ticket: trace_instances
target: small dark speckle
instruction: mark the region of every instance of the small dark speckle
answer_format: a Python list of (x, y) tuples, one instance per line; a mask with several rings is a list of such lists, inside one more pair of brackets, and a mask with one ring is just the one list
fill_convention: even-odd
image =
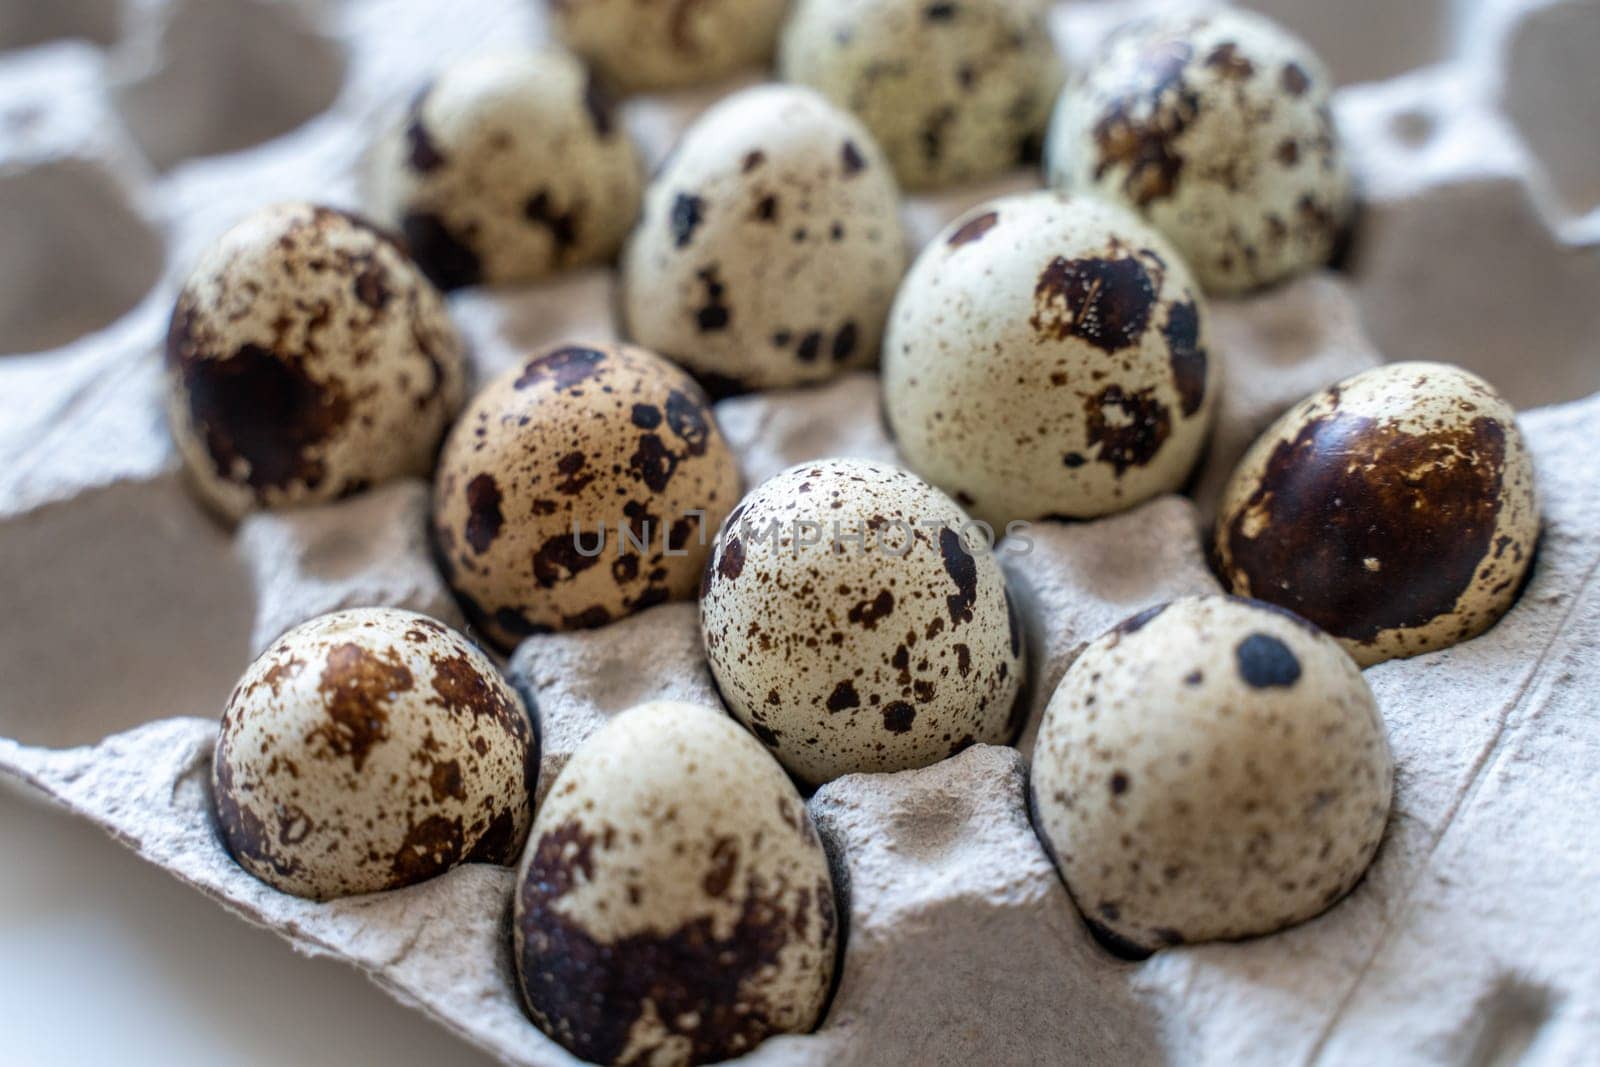
[(680, 249), (687, 247), (692, 240), (695, 231), (703, 221), (704, 200), (696, 195), (679, 193), (675, 198), (671, 213), (670, 220), (675, 246)]
[(842, 147), (841, 156), (844, 176), (848, 177), (854, 176), (866, 168), (866, 161), (853, 141), (846, 141)]
[(1128, 776), (1125, 772), (1119, 770), (1111, 775), (1109, 782), (1110, 792), (1114, 795), (1122, 795), (1128, 790), (1130, 783)]
[(1297, 97), (1303, 95), (1310, 86), (1311, 80), (1305, 69), (1295, 62), (1289, 62), (1283, 69), (1281, 77), (1282, 87), (1290, 94)]
[(957, 13), (958, 5), (947, 0), (943, 2), (930, 3), (924, 10), (924, 19), (929, 22), (942, 22), (952, 20)]
[(1254, 688), (1291, 687), (1297, 682), (1301, 674), (1301, 666), (1293, 653), (1280, 639), (1264, 633), (1255, 633), (1241, 641), (1235, 652), (1241, 677)]

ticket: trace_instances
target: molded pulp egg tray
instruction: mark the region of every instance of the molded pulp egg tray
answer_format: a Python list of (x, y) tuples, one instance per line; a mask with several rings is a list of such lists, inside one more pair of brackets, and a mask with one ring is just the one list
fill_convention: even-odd
[[(817, 1033), (768, 1040), (746, 1059), (759, 1064), (1114, 1062), (1543, 1064), (1593, 1062), (1600, 1044), (1600, 714), (1600, 448), (1600, 136), (1600, 5), (1590, 0), (1264, 0), (1258, 4), (1320, 49), (1342, 84), (1335, 109), (1363, 189), (1364, 214), (1348, 264), (1243, 300), (1214, 301), (1215, 348), (1226, 373), (1219, 428), (1196, 489), (1099, 522), (1036, 525), (1031, 555), (1002, 553), (1024, 606), (1033, 663), (1031, 720), (1019, 747), (977, 747), (922, 771), (844, 777), (809, 801), (834, 857), (848, 926), (841, 982)], [(512, 871), (474, 864), (405, 890), (319, 905), (273, 892), (230, 861), (211, 823), (207, 771), (220, 708), (245, 665), (287, 627), (334, 608), (391, 603), (462, 623), (428, 558), (425, 484), (401, 481), (327, 508), (255, 516), (228, 532), (186, 494), (161, 415), (161, 343), (178, 280), (207, 242), (258, 205), (298, 197), (358, 208), (362, 155), (382, 121), (441, 64), (486, 45), (544, 35), (533, 0), (441, 4), (427, 0), (29, 0), (0, 15), (0, 351), (0, 449), (0, 767), (254, 923), (361, 968), (394, 995), (510, 1064), (573, 1062), (524, 1017), (514, 992), (507, 933)], [(1452, 649), (1367, 670), (1387, 722), (1398, 770), (1394, 812), (1375, 864), (1354, 893), (1320, 918), (1271, 937), (1169, 949), (1140, 964), (1116, 960), (1093, 942), (1028, 823), (1024, 770), (1042, 705), (1082, 644), (1147, 604), (1214, 588), (1201, 534), (1226, 474), (1254, 435), (1297, 398), (1384, 359), (1444, 359), (1483, 373), (1516, 403), (1537, 467), (1545, 527), (1535, 571), (1517, 606), (1488, 634)], [(543, 786), (606, 717), (649, 697), (715, 702), (691, 604), (668, 604), (599, 630), (527, 639), (507, 668), (537, 710)], [(823, 388), (725, 400), (717, 413), (752, 485), (792, 463), (833, 454), (894, 458), (879, 422), (876, 378), (860, 374)], [(611, 273), (593, 270), (544, 286), (454, 296), (481, 381), (544, 341), (614, 337)], [(628, 102), (626, 117), (652, 164), (721, 88)], [(1082, 63), (1137, 3), (1060, 4), (1053, 25), (1069, 63)], [(1024, 170), (999, 183), (906, 203), (917, 242), (979, 200), (1039, 183)]]

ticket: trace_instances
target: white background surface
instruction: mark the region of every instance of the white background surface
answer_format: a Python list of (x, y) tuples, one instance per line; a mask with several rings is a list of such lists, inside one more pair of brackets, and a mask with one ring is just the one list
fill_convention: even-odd
[(0, 1064), (17, 1067), (96, 1064), (229, 1067), (411, 1064), (484, 1066), (492, 1062), (423, 1017), (399, 1006), (352, 968), (329, 960), (300, 958), (278, 937), (242, 923), (215, 904), (120, 847), (98, 830), (33, 801), (9, 783), (0, 783)]

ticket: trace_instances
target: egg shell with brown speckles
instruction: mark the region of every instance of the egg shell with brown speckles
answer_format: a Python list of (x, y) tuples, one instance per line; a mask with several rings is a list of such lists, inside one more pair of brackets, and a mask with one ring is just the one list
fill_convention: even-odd
[(647, 1063), (660, 1067), (721, 1061), (748, 1052), (769, 1035), (809, 1031), (818, 1021), (828, 996), (840, 934), (838, 910), (826, 855), (800, 795), (783, 771), (750, 735), (717, 709), (659, 701), (622, 712), (582, 746), (564, 767), (540, 809), (516, 884), (512, 955), (523, 1000), (537, 1025), (577, 1056), (598, 1063)]
[(693, 597), (717, 526), (737, 502), (741, 481), (735, 458), (719, 430), (703, 392), (682, 370), (649, 351), (629, 345), (562, 344), (534, 353), (496, 379), (473, 400), (446, 442), (435, 483), (433, 521), (437, 557), (469, 620), (492, 640), (508, 650), (529, 634), (599, 626), (660, 602)]
[(420, 265), (442, 288), (525, 282), (610, 259), (618, 251), (636, 216), (643, 185), (642, 164), (632, 140), (608, 98), (576, 59), (554, 48), (537, 51), (497, 51), (471, 57), (445, 69), (413, 99), (399, 121), (381, 139), (369, 164), (369, 193), (375, 214), (404, 234)]
[(743, 68), (766, 63), (772, 53), (788, 0), (545, 0), (556, 36), (622, 90), (632, 92), (677, 88), (713, 82)]
[(621, 305), (626, 335), (688, 367), (716, 395), (818, 382), (875, 361), (886, 317), (907, 261), (897, 188), (881, 153), (858, 121), (805, 88), (772, 85), (736, 93), (710, 109), (687, 131), (647, 192), (642, 216), (623, 257)]
[(906, 470), (880, 463), (834, 458), (790, 468), (749, 493), (721, 532), (702, 588), (701, 627), (711, 671), (730, 710), (800, 779), (817, 785), (848, 773), (893, 771), (930, 765), (974, 743), (1004, 744), (1016, 735), (1025, 662), (1024, 635), (992, 545), (993, 532), (981, 529), (948, 497)]
[(314, 899), (328, 899), (397, 888), (429, 879), (465, 861), (510, 865), (519, 856), (532, 816), (538, 745), (522, 701), (486, 656), (461, 635), (426, 616), (396, 609), (372, 608), (338, 612), (312, 620), (286, 633), (250, 666), (228, 702), (213, 758), (212, 791), (221, 835), (233, 857), (251, 874), (283, 892)]
[(1393, 767), (1383, 721), (1361, 671), (1335, 641), (1293, 614), (1259, 602), (1211, 596), (1182, 599), (1138, 613), (1090, 644), (1071, 666), (1047, 706), (1032, 761), (1030, 780), (1035, 825), (1090, 927), (1105, 948), (1134, 959), (1165, 947), (1272, 933), (1320, 914), (1360, 880), (1382, 840), (1391, 802)]
[(168, 423), (194, 489), (208, 506), (232, 521), (258, 509), (326, 503), (396, 477), (426, 475), (447, 426), (462, 404), (466, 377), (465, 351), (442, 298), (392, 236), (345, 211), (303, 203), (287, 203), (262, 209), (227, 232), (200, 257), (177, 298), (166, 341)]
[(811, 86), (859, 117), (881, 144), (905, 188), (927, 190), (990, 178), (1034, 155), (1065, 73), (1048, 26), (1047, 4), (1028, 0), (797, 0), (780, 43), (780, 68), (784, 79)]
[(884, 410), (902, 455), (911, 469), (952, 495), (975, 515), (996, 525), (1054, 517), (1090, 518), (1126, 509), (1183, 484), (1206, 444), (1219, 391), (1220, 361), (1211, 357), (1207, 304), (1180, 257), (1161, 236), (1124, 210), (1090, 199), (1039, 191), (989, 201), (953, 222), (923, 251), (905, 279), (890, 320), (883, 355)]
[(1138, 20), (1112, 35), (1092, 65), (1061, 94), (1046, 141), (1045, 164), (1049, 184), (1077, 193), (1102, 196), (1138, 211), (1172, 240), (1209, 293), (1247, 292), (1327, 263), (1345, 237), (1355, 207), (1352, 181), (1329, 104), (1333, 83), (1322, 61), (1303, 43), (1263, 16), (1230, 8), (1202, 13), (1179, 13)]
[(1541, 521), (1532, 462), (1511, 407), (1484, 379), (1452, 365), (1411, 361), (1373, 368), (1314, 395), (1287, 412), (1256, 441), (1229, 479), (1215, 531), (1219, 574), (1230, 590), (1288, 607), (1334, 635), (1362, 666), (1438, 650), (1480, 635), (1510, 609), (1519, 594), (1536, 550)]

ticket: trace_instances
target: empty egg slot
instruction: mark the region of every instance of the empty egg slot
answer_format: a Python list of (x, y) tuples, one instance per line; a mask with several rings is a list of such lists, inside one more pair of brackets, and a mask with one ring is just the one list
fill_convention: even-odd
[(133, 308), (158, 281), (166, 254), (161, 235), (137, 212), (114, 177), (97, 161), (65, 159), (0, 177), (0, 275), (9, 280), (0, 294), (0, 353), (36, 352), (61, 346), (109, 325)]
[(120, 0), (18, 0), (0, 5), (0, 51), (29, 47), (56, 40), (81, 39), (101, 45), (111, 44), (117, 37), (120, 26)]
[(144, 57), (144, 70), (123, 80), (115, 91), (117, 106), (135, 137), (156, 167), (166, 170), (186, 160), (241, 151), (290, 132), (326, 110), (341, 90), (346, 62), (341, 46), (315, 29), (298, 5), (260, 0), (180, 0), (168, 14), (153, 45), (154, 55)]
[(1351, 0), (1333, 5), (1321, 0), (1242, 0), (1242, 5), (1277, 20), (1316, 50), (1327, 64), (1336, 83), (1341, 85), (1382, 80), (1446, 58), (1451, 46), (1452, 0), (1407, 0), (1402, 4), (1386, 0)]
[(1580, 216), (1600, 207), (1600, 142), (1593, 129), (1594, 101), (1600, 97), (1600, 69), (1593, 57), (1600, 44), (1600, 9), (1591, 3), (1556, 3), (1532, 12), (1520, 22), (1508, 46), (1504, 105), (1510, 119), (1533, 156), (1564, 212)]
[(230, 536), (192, 504), (175, 474), (151, 482), (116, 485), (42, 507), (0, 524), (0, 589), (4, 589), (6, 610), (0, 620), (0, 735), (51, 748), (85, 744), (149, 721), (178, 716), (216, 718), (248, 660), (253, 601), (248, 571), (235, 557)]

